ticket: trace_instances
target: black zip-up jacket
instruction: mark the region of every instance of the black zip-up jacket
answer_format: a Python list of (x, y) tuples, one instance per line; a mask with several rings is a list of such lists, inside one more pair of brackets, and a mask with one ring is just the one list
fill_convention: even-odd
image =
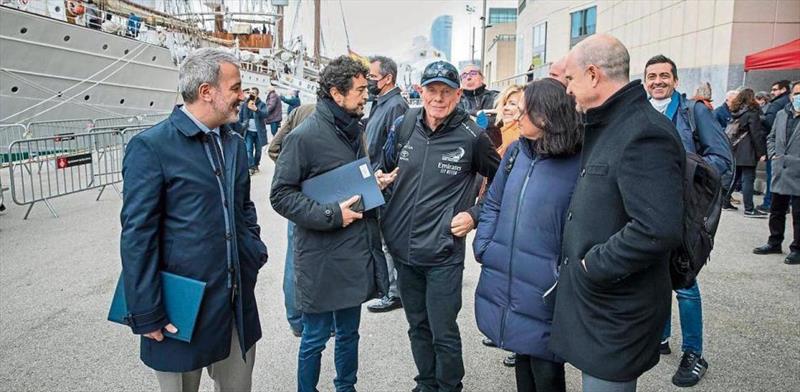
[[(382, 216), (382, 230), (391, 255), (402, 264), (418, 266), (437, 266), (464, 263), (465, 238), (457, 238), (451, 234), (451, 219), (461, 211), (468, 211), (477, 225), (480, 206), (476, 204), (476, 189), (473, 185), (477, 174), (493, 179), (500, 160), (490, 139), (469, 117), (465, 111), (457, 109), (437, 130), (433, 131), (424, 123), (424, 110), (420, 111), (413, 131), (408, 141), (399, 153), (396, 164), (399, 168), (398, 177), (392, 186)], [(394, 124), (402, 124), (402, 119)]]
[(459, 104), (459, 108), (463, 109), (470, 115), (474, 117), (479, 111), (487, 109), (493, 109), (495, 105), (495, 101), (500, 92), (488, 89), (483, 85), (475, 90), (463, 90)]

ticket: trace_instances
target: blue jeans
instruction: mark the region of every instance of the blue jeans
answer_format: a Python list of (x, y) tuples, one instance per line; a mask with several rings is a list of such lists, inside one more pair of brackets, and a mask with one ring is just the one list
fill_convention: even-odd
[(275, 136), (277, 133), (281, 124), (281, 122), (279, 121), (277, 122), (269, 123), (269, 124), (271, 128), (271, 132), (272, 136)]
[(765, 163), (766, 177), (766, 187), (762, 204), (762, 208), (769, 209), (771, 205), (772, 196), (771, 189), (771, 185), (772, 169), (771, 160), (767, 159)]
[(303, 333), (298, 356), (298, 392), (315, 392), (319, 379), (322, 353), (330, 336), (331, 327), (335, 324), (336, 333), (334, 358), (336, 373), (334, 384), (336, 392), (354, 392), (357, 380), (359, 329), (361, 310), (360, 306), (322, 313), (302, 313)]
[(302, 313), (296, 308), (295, 297), (294, 270), (293, 259), (294, 246), (293, 243), (295, 225), (290, 221), (288, 221), (287, 228), (287, 235), (288, 241), (285, 262), (284, 276), (283, 283), (284, 301), (287, 319), (292, 330), (299, 332), (303, 332)]
[(261, 147), (258, 134), (257, 132), (246, 131), (244, 136), (247, 154), (248, 164), (248, 168), (253, 168), (260, 163), (261, 153)]
[[(682, 352), (691, 351), (699, 355), (702, 355), (703, 343), (703, 330), (702, 307), (701, 297), (698, 285), (696, 281), (690, 288), (675, 290), (677, 297), (679, 310), (682, 338)], [(668, 319), (662, 337), (662, 341), (666, 341), (671, 336), (671, 319)]]

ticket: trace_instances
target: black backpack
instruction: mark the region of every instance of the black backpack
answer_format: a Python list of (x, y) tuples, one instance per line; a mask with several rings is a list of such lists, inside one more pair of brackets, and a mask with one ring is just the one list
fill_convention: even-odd
[(388, 159), (384, 164), (386, 173), (392, 170), (397, 166), (397, 161), (403, 148), (408, 142), (413, 132), (416, 123), (416, 119), (422, 109), (421, 107), (409, 108), (403, 116), (399, 126), (396, 123), (394, 129), (390, 130), (387, 136), (387, 141), (383, 148), (384, 152), (384, 157)]
[[(673, 251), (670, 257), (670, 275), (673, 289), (680, 289), (689, 287), (694, 284), (696, 278), (700, 271), (709, 259), (714, 245), (714, 237), (720, 222), (722, 202), (722, 182), (716, 170), (712, 167), (700, 156), (694, 153), (687, 152), (683, 193), (684, 207), (682, 245)], [(693, 112), (695, 101), (687, 100), (688, 106), (689, 121), (695, 142), (699, 141)]]

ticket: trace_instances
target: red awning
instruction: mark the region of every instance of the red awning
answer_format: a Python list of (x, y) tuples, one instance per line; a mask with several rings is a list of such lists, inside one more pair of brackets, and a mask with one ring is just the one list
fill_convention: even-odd
[(758, 70), (783, 70), (800, 69), (800, 38), (782, 45), (749, 55), (745, 57), (745, 71)]

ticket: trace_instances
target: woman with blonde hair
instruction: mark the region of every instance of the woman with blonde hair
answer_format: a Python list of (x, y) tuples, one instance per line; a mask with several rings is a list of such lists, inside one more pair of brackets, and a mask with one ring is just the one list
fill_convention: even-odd
[(519, 139), (520, 135), (518, 122), (519, 110), (518, 106), (524, 86), (514, 85), (510, 85), (501, 92), (496, 100), (494, 109), (486, 112), (496, 114), (496, 120), (494, 126), (498, 129), (502, 141), (497, 147), (498, 154), (502, 157), (510, 144)]

